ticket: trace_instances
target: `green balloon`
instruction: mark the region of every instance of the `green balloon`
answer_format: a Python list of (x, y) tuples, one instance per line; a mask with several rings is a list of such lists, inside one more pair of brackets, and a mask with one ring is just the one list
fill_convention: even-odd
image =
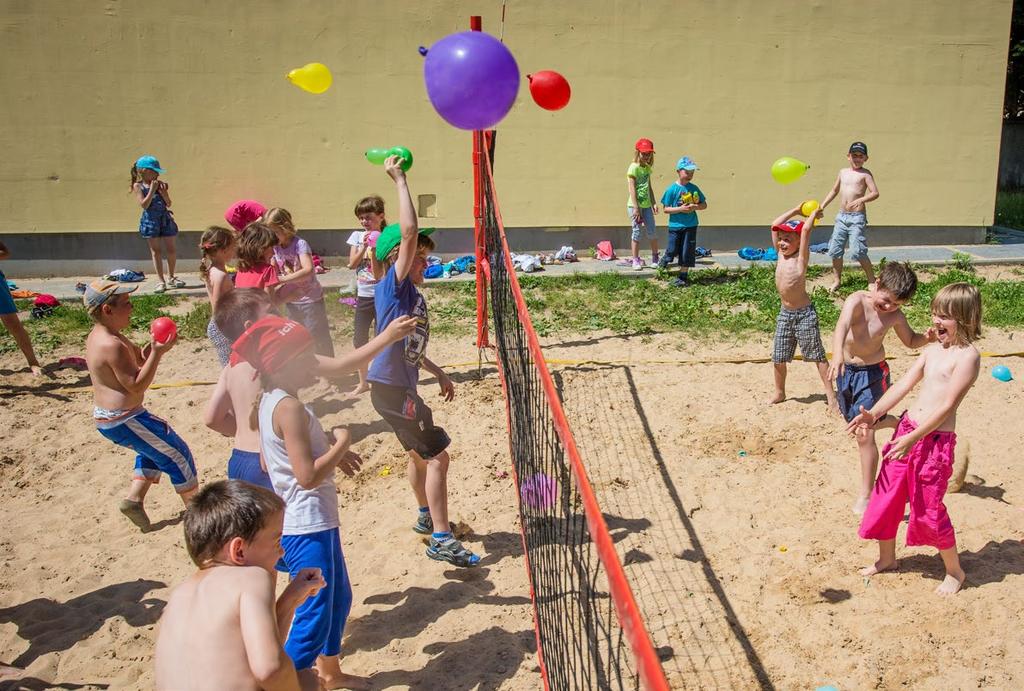
[(365, 152), (365, 156), (370, 163), (377, 165), (382, 165), (387, 157), (391, 155), (388, 150), (379, 148), (371, 148)]
[(401, 157), (402, 161), (400, 165), (403, 171), (407, 171), (413, 166), (413, 155), (408, 148), (400, 146), (395, 146), (386, 152), (388, 156), (396, 155)]

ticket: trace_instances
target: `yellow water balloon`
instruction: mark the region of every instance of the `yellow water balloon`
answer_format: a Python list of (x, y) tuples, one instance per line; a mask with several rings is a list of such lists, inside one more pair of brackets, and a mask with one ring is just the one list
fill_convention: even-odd
[(817, 200), (809, 200), (804, 202), (801, 206), (800, 212), (802, 216), (808, 217), (816, 212), (820, 205)]
[(810, 166), (800, 160), (790, 157), (782, 157), (773, 163), (771, 169), (771, 176), (778, 182), (782, 184), (789, 184), (802, 177)]
[(287, 78), (298, 87), (310, 93), (320, 94), (326, 91), (331, 85), (333, 80), (330, 70), (323, 64), (314, 62), (292, 70), (288, 73)]

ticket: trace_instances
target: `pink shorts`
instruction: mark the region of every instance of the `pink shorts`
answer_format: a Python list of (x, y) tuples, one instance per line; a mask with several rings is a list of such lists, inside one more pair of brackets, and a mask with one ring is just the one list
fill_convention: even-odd
[[(910, 505), (909, 523), (906, 538), (907, 546), (933, 546), (941, 550), (955, 547), (955, 534), (943, 500), (952, 471), (956, 434), (948, 431), (931, 432), (915, 444), (903, 459), (883, 462), (859, 530), (859, 536), (865, 539), (894, 540), (908, 500)], [(892, 441), (916, 429), (917, 425), (904, 414), (892, 438), (882, 449), (882, 456), (892, 447)]]

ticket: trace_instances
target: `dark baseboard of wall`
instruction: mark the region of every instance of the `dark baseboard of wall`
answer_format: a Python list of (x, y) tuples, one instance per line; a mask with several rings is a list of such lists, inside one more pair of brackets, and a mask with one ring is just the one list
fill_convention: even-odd
[[(99, 275), (122, 266), (149, 272), (151, 268), (148, 245), (137, 233), (117, 232), (66, 233), (2, 233), (0, 239), (12, 253), (12, 259), (3, 263), (0, 268), (10, 277)], [(614, 227), (563, 228), (506, 228), (511, 250), (518, 252), (550, 252), (569, 244), (578, 250), (592, 247), (602, 240), (610, 240), (616, 249), (627, 249), (630, 244), (629, 228)], [(869, 226), (868, 239), (870, 247), (918, 245), (948, 245), (979, 244), (985, 241), (987, 227), (919, 227)], [(698, 244), (715, 251), (733, 251), (745, 246), (765, 247), (771, 245), (767, 227), (727, 227), (705, 226), (698, 231)], [(347, 257), (350, 249), (346, 242), (352, 230), (300, 230), (301, 236), (323, 257)], [(432, 236), (437, 246), (437, 254), (454, 256), (473, 253), (472, 229), (438, 229)], [(200, 231), (184, 231), (177, 236), (176, 248), (182, 271), (195, 271), (198, 265)], [(814, 229), (812, 243), (828, 241), (832, 226), (824, 226)], [(661, 226), (658, 230), (659, 244), (664, 248), (668, 230)], [(648, 246), (645, 238), (641, 247)]]

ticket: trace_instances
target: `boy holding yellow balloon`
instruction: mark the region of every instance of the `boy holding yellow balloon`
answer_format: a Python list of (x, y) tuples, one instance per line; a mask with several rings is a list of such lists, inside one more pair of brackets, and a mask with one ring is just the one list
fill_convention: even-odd
[(824, 210), (831, 201), (838, 196), (840, 201), (840, 210), (836, 216), (832, 235), (829, 242), (828, 254), (832, 259), (834, 279), (829, 289), (832, 293), (840, 286), (845, 248), (848, 241), (851, 251), (851, 258), (859, 262), (864, 271), (869, 285), (874, 282), (873, 268), (869, 258), (865, 237), (867, 223), (866, 204), (878, 198), (879, 193), (871, 172), (863, 167), (868, 159), (866, 144), (858, 141), (851, 144), (847, 156), (850, 166), (839, 171), (836, 181), (822, 203), (820, 209)]

